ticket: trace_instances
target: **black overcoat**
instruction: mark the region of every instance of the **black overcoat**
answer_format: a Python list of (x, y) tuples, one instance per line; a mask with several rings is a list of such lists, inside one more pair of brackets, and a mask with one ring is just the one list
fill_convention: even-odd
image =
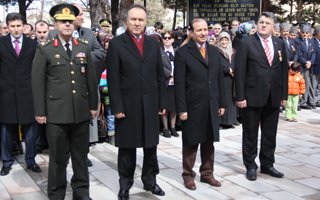
[[(206, 142), (208, 138), (208, 134), (213, 137), (214, 141), (219, 141), (219, 126), (220, 118), (218, 114), (218, 110), (225, 107), (225, 89), (223, 77), (223, 69), (221, 63), (221, 56), (217, 48), (212, 46), (207, 43), (207, 51), (208, 63), (204, 60), (195, 42), (192, 39), (190, 42), (176, 51), (175, 58), (175, 68), (174, 72), (176, 105), (177, 113), (186, 112), (188, 113), (188, 119), (182, 123), (182, 131), (183, 145), (192, 145)], [(211, 123), (213, 129), (212, 132), (208, 132), (209, 123)]]
[(31, 84), (31, 76), (32, 62), (35, 54), (36, 46), (36, 41), (29, 38), (23, 36), (23, 39), (21, 49), (19, 56), (16, 55), (15, 50), (11, 41), (11, 35), (9, 34), (5, 36), (0, 38), (0, 123), (26, 124), (34, 121), (34, 117), (33, 102)]
[(164, 101), (165, 96), (164, 75), (162, 60), (160, 51), (160, 47), (157, 41), (148, 36), (144, 36), (144, 47), (143, 56), (140, 55), (138, 49), (129, 35), (130, 33), (126, 32), (110, 41), (106, 59), (108, 74), (108, 83), (111, 107), (112, 114), (121, 112), (125, 113), (125, 118), (115, 120), (115, 145), (124, 148), (147, 147), (156, 146), (159, 142), (159, 110), (165, 108)]

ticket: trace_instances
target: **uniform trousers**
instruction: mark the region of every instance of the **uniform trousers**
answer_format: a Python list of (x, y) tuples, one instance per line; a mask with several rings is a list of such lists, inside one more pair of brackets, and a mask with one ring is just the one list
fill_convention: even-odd
[(66, 177), (67, 153), (70, 151), (73, 171), (73, 175), (71, 179), (71, 186), (73, 190), (73, 200), (85, 200), (89, 199), (89, 176), (87, 162), (87, 156), (89, 149), (89, 120), (80, 123), (64, 124), (47, 123), (46, 130), (49, 147), (49, 161), (48, 184), (48, 196), (50, 200), (64, 200), (67, 183)]
[[(118, 172), (120, 179), (119, 178), (120, 190), (128, 190), (132, 187), (134, 180), (134, 175), (136, 164), (136, 148), (118, 148)], [(149, 188), (155, 184), (156, 184), (156, 175), (159, 174), (159, 169), (157, 157), (157, 146), (147, 148), (143, 148), (144, 153), (141, 179), (143, 183), (145, 188)]]
[(257, 151), (258, 135), (259, 123), (261, 130), (261, 146), (259, 156), (261, 166), (268, 167), (272, 167), (275, 160), (274, 155), (276, 144), (276, 138), (277, 130), (279, 115), (279, 107), (273, 107), (271, 101), (270, 96), (266, 105), (262, 107), (248, 107), (243, 109), (243, 121), (242, 126), (243, 130), (242, 143), (243, 162), (247, 169), (251, 169), (252, 168), (257, 169), (257, 164), (255, 163), (255, 159), (257, 155)]

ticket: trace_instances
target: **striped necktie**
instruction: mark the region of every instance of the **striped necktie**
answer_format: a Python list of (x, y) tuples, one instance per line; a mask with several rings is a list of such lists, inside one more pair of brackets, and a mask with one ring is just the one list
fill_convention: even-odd
[(268, 39), (263, 39), (264, 44), (264, 48), (266, 56), (271, 67), (272, 63), (272, 58), (271, 51), (268, 44)]

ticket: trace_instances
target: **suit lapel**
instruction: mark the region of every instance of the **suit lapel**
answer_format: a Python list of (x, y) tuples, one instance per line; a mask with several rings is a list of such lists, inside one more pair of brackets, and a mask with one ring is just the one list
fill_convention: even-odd
[(25, 36), (23, 34), (23, 40), (19, 56), (17, 57), (21, 57), (27, 50), (31, 41), (32, 40), (30, 40)]
[(139, 59), (142, 59), (142, 57), (141, 57), (138, 49), (128, 34), (131, 34), (126, 32), (124, 35), (124, 40), (123, 40), (125, 44), (125, 47), (131, 54)]
[(272, 64), (272, 65), (276, 63), (278, 59), (279, 55), (279, 51), (282, 50), (278, 48), (278, 45), (276, 40), (273, 36), (272, 39), (272, 40), (274, 51), (273, 59)]
[(79, 54), (80, 51), (79, 45), (77, 42), (77, 45), (72, 37), (72, 53), (71, 60), (74, 60), (78, 52)]
[(6, 45), (11, 53), (16, 57), (17, 57), (15, 50), (11, 41), (11, 37), (9, 33), (7, 36), (4, 37), (6, 37), (5, 42)]
[(143, 60), (145, 60), (145, 57), (146, 59), (151, 51), (147, 51), (145, 50), (151, 47), (151, 38), (150, 38), (146, 36), (144, 36), (143, 52)]
[[(193, 56), (202, 63), (206, 66), (208, 66), (205, 60), (202, 56), (195, 41), (191, 40), (188, 43), (189, 51), (192, 56)], [(206, 51), (207, 53), (208, 54), (208, 47)], [(209, 55), (206, 56), (210, 57), (209, 56)], [(206, 45), (208, 45), (207, 43)]]

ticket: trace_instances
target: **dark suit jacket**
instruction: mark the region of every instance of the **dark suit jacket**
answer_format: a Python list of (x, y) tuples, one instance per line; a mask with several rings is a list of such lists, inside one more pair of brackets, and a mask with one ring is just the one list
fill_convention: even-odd
[(165, 108), (164, 102), (165, 94), (163, 67), (159, 45), (157, 41), (148, 36), (144, 36), (144, 45), (143, 56), (140, 56), (138, 49), (127, 32), (110, 41), (106, 59), (108, 70), (108, 80), (109, 92), (112, 114), (124, 112), (126, 117), (120, 120), (116, 119), (115, 124), (116, 125), (115, 142), (116, 146), (125, 148), (144, 147), (151, 147), (156, 146), (159, 142), (159, 110)]
[(313, 44), (315, 52), (316, 55), (314, 65), (313, 63), (311, 70), (312, 68), (312, 74), (320, 74), (320, 42), (319, 38), (318, 41), (315, 37), (312, 41), (313, 41)]
[(296, 39), (296, 41), (298, 52), (298, 61), (302, 64), (303, 68), (307, 61), (311, 61), (311, 64), (314, 64), (316, 55), (315, 56), (315, 52), (313, 44), (311, 40), (309, 38), (308, 41), (308, 50), (306, 50), (306, 44), (302, 37), (300, 37)]
[(274, 51), (272, 66), (271, 67), (268, 61), (264, 49), (257, 34), (249, 37), (242, 41), (239, 50), (237, 51), (235, 65), (236, 100), (238, 101), (247, 100), (248, 107), (263, 107), (269, 99), (270, 95), (271, 95), (272, 106), (279, 107), (282, 100), (286, 100), (288, 93), (288, 66), (286, 54), (286, 48), (283, 40), (272, 36)]
[[(80, 27), (78, 31), (79, 31), (79, 38), (84, 40), (87, 41), (88, 46), (91, 51), (91, 55), (96, 69), (97, 79), (98, 80), (100, 80), (101, 73), (102, 73), (106, 66), (105, 65), (105, 60), (106, 52), (99, 43), (95, 35), (91, 29), (83, 27)], [(54, 30), (49, 32), (48, 39), (51, 39), (56, 37), (57, 35), (57, 30)]]
[[(175, 68), (174, 72), (176, 107), (177, 113), (186, 112), (188, 113), (188, 119), (182, 123), (182, 131), (183, 145), (192, 145), (202, 143), (208, 141), (208, 135), (212, 137), (215, 141), (219, 141), (219, 122), (218, 109), (226, 106), (225, 99), (226, 101), (223, 73), (223, 67), (221, 64), (221, 56), (217, 48), (212, 46), (207, 43), (206, 52), (208, 58), (208, 62), (203, 58), (196, 44), (192, 39), (190, 42), (176, 51), (175, 58)], [(208, 132), (207, 128), (211, 122), (213, 128), (212, 132)]]
[(288, 63), (290, 61), (297, 61), (298, 59), (298, 50), (296, 44), (293, 39), (289, 38), (288, 39), (288, 43), (285, 41), (287, 40), (281, 37), (278, 38), (282, 39), (285, 43), (287, 56)]
[(0, 38), (0, 114), (0, 123), (15, 123), (24, 124), (33, 122), (34, 120), (33, 103), (31, 85), (31, 71), (32, 63), (34, 56), (36, 48), (36, 42), (33, 40), (24, 36), (19, 56), (16, 55), (14, 48), (11, 42), (10, 34)]
[(164, 72), (165, 78), (165, 86), (168, 87), (170, 78), (173, 75), (171, 75), (172, 73), (173, 68), (172, 70), (172, 68), (170, 59), (166, 52), (161, 48), (161, 53), (163, 65)]
[(86, 43), (73, 39), (72, 50), (72, 55), (70, 59), (59, 39), (56, 38), (44, 45), (38, 45), (32, 68), (32, 84), (33, 94), (35, 101), (35, 116), (47, 116), (47, 121), (51, 123), (67, 124), (78, 123), (91, 119), (90, 110), (97, 110), (97, 104), (98, 100), (97, 93), (97, 83), (95, 73), (95, 69), (93, 64), (89, 47)]

